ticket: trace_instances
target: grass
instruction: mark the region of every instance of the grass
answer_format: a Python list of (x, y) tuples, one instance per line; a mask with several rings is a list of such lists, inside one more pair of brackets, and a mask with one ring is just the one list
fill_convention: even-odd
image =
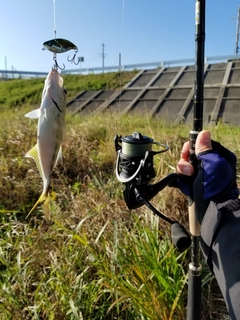
[[(20, 79), (5, 81), (0, 81), (0, 110), (4, 108), (17, 108), (23, 105), (30, 105), (28, 106), (38, 105), (41, 99), (41, 96), (45, 79), (41, 78), (34, 78), (32, 79), (26, 79), (24, 80)], [(114, 89), (123, 86), (131, 80), (136, 73), (136, 71), (131, 71), (129, 72), (115, 72), (103, 74), (99, 74), (95, 75), (94, 74), (84, 75), (63, 75), (64, 84), (67, 88), (68, 94), (68, 100), (71, 100), (79, 91), (86, 90), (95, 90)]]
[[(40, 205), (27, 220), (26, 215), (39, 196), (42, 190), (42, 182), (34, 163), (23, 156), (36, 142), (36, 122), (24, 118), (24, 114), (34, 108), (28, 104), (15, 108), (3, 108), (1, 112), (0, 127), (0, 280), (0, 318), (4, 320), (13, 319), (84, 319), (99, 320), (103, 319), (134, 320), (164, 319), (180, 320), (186, 318), (187, 272), (190, 253), (179, 254), (171, 244), (168, 225), (155, 216), (144, 207), (131, 211), (127, 210), (122, 194), (123, 188), (114, 175), (116, 156), (113, 140), (115, 134), (128, 135), (136, 130), (170, 146), (170, 151), (155, 158), (156, 181), (172, 172), (177, 163), (183, 142), (187, 139), (190, 128), (182, 125), (176, 126), (140, 115), (129, 115), (122, 117), (108, 113), (97, 115), (67, 117), (67, 132), (63, 147), (63, 163), (58, 166), (52, 175), (51, 194), (51, 218), (46, 221)], [(166, 215), (181, 222), (188, 228), (187, 207), (187, 200), (177, 189), (164, 188), (151, 202)], [(202, 319), (224, 319), (226, 311), (215, 280), (204, 266), (203, 283), (203, 302), (204, 308)], [(228, 146), (239, 158), (240, 146), (238, 139), (240, 129), (220, 125), (211, 129), (213, 138)]]

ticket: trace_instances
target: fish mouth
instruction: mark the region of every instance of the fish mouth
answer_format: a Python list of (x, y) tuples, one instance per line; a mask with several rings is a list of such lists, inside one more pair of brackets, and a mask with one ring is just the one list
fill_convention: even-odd
[(53, 67), (50, 72), (50, 74), (49, 74), (53, 81), (54, 80), (58, 80), (58, 79), (60, 76), (56, 68), (54, 67)]
[(49, 86), (53, 85), (57, 85), (61, 87), (63, 86), (63, 80), (59, 73), (58, 73), (57, 69), (53, 68), (52, 68), (48, 75), (46, 81), (51, 85)]

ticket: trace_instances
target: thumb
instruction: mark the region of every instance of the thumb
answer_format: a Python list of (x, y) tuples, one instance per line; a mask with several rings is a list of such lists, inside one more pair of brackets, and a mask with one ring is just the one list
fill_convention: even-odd
[(211, 137), (211, 133), (208, 131), (204, 130), (200, 132), (196, 140), (195, 149), (196, 154), (212, 149)]

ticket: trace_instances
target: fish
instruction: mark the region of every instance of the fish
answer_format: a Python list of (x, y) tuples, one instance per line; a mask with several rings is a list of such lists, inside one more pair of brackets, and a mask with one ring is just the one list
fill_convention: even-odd
[(78, 51), (78, 47), (70, 41), (65, 39), (60, 38), (56, 38), (56, 39), (49, 40), (44, 42), (43, 45), (43, 49), (41, 50), (46, 50), (46, 49), (56, 54), (61, 53), (68, 52), (66, 51), (73, 50)]
[(66, 126), (65, 120), (66, 112), (66, 98), (67, 92), (63, 85), (63, 79), (55, 68), (52, 68), (45, 80), (45, 84), (43, 90), (40, 108), (31, 111), (24, 116), (31, 119), (38, 119), (37, 138), (37, 144), (26, 153), (25, 157), (34, 159), (43, 182), (43, 191), (39, 198), (26, 217), (28, 217), (37, 206), (40, 203), (45, 205), (45, 210), (49, 205), (50, 199), (49, 190), (52, 172), (57, 163), (62, 159), (62, 148), (61, 146), (65, 136)]

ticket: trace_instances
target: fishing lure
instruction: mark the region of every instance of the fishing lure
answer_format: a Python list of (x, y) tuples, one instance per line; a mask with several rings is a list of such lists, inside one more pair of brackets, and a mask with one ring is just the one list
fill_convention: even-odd
[(43, 45), (43, 50), (47, 49), (48, 50), (52, 52), (57, 54), (59, 53), (63, 53), (73, 49), (74, 50), (75, 50), (77, 54), (78, 50), (77, 46), (70, 41), (65, 39), (60, 38), (56, 38), (56, 39), (49, 40), (44, 42)]
[(57, 68), (59, 68), (63, 70), (65, 67), (65, 65), (63, 69), (59, 67), (58, 62), (57, 64), (56, 54), (63, 53), (64, 53), (70, 50), (74, 50), (74, 54), (72, 58), (70, 60), (68, 56), (67, 60), (70, 62), (72, 62), (76, 65), (78, 65), (79, 61), (77, 62), (75, 62), (75, 58), (78, 51), (78, 47), (70, 41), (65, 39), (60, 38), (57, 38), (43, 42), (43, 50), (48, 50), (54, 54), (53, 59)]

